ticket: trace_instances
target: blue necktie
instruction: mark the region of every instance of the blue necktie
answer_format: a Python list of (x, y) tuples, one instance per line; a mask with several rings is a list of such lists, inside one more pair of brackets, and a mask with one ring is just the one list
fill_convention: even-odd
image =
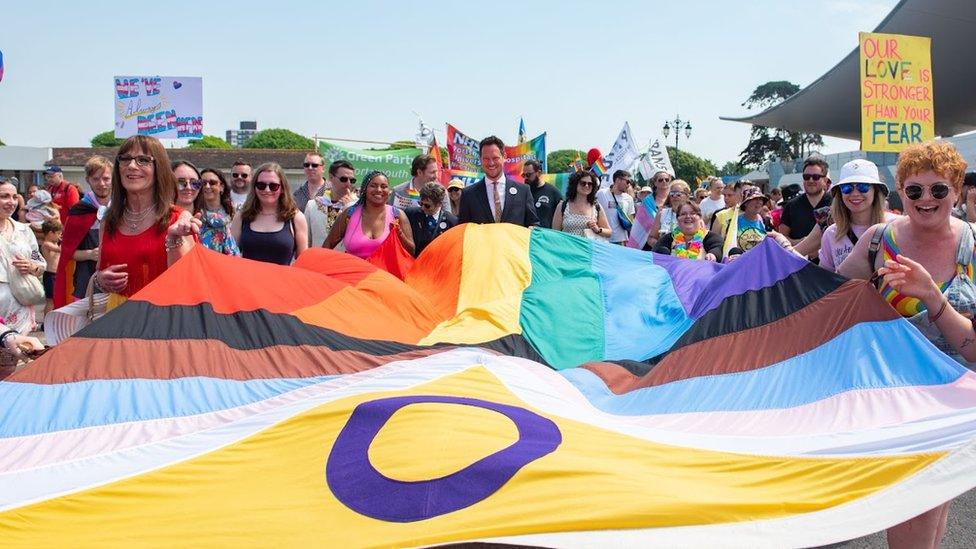
[(435, 218), (433, 216), (427, 215), (427, 225), (429, 232), (433, 233), (435, 230), (437, 222)]

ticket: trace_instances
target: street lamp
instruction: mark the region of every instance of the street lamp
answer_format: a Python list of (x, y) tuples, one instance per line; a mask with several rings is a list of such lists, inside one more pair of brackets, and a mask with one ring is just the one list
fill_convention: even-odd
[(673, 167), (676, 173), (678, 168), (678, 161), (679, 139), (682, 127), (682, 123), (686, 138), (690, 138), (692, 127), (689, 121), (680, 119), (680, 118), (677, 114), (676, 117), (673, 121), (666, 121), (662, 129), (663, 134), (666, 140), (667, 139), (673, 127), (674, 130), (675, 140), (675, 156), (672, 162)]

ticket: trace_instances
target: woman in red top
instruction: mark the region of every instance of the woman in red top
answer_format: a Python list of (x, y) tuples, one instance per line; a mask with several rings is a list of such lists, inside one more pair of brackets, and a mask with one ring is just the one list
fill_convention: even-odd
[(102, 291), (128, 298), (147, 285), (192, 248), (201, 223), (188, 212), (173, 205), (176, 187), (176, 180), (166, 151), (157, 139), (146, 136), (132, 136), (123, 143), (114, 164), (112, 176), (112, 198), (102, 224), (99, 269), (95, 274), (95, 283)]

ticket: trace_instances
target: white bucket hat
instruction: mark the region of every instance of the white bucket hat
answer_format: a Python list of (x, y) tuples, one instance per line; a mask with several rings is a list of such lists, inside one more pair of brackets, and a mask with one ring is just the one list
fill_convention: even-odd
[(839, 179), (831, 184), (830, 190), (832, 190), (840, 185), (856, 183), (867, 183), (882, 187), (882, 191), (887, 194), (888, 190), (887, 185), (880, 180), (878, 168), (873, 162), (863, 159), (857, 159), (846, 163), (841, 167)]

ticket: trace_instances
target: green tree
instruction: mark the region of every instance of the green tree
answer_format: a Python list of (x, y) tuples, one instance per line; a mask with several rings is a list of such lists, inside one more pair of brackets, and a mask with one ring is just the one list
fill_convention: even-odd
[[(739, 163), (744, 167), (757, 167), (774, 157), (787, 160), (794, 160), (806, 157), (815, 146), (823, 146), (822, 136), (814, 133), (793, 132), (783, 129), (753, 125), (750, 136), (750, 141), (740, 154)], [(741, 104), (749, 109), (764, 109), (782, 102), (800, 90), (799, 86), (788, 81), (771, 81), (757, 87), (746, 101)]]
[(676, 178), (685, 180), (693, 189), (697, 188), (697, 183), (710, 175), (715, 175), (718, 171), (715, 165), (710, 161), (683, 150), (676, 151), (673, 147), (667, 147), (669, 157), (676, 168), (677, 173)]
[(243, 144), (243, 148), (260, 149), (304, 149), (309, 150), (314, 148), (314, 143), (312, 139), (306, 137), (286, 129), (282, 129), (275, 128), (260, 131)]
[(573, 162), (579, 157), (585, 161), (586, 155), (585, 151), (570, 149), (565, 149), (561, 150), (557, 150), (547, 154), (547, 169), (548, 173), (558, 173), (573, 171)]
[(124, 139), (116, 138), (114, 134), (114, 130), (109, 130), (95, 135), (90, 141), (92, 147), (119, 147), (124, 141)]
[(1, 139), (0, 142), (0, 146), (4, 146), (6, 145)]
[(384, 149), (380, 150), (401, 150), (406, 149), (417, 148), (416, 142), (413, 140), (397, 140)]
[(220, 137), (209, 135), (204, 135), (203, 139), (194, 139), (189, 141), (188, 148), (220, 149), (230, 149), (233, 147)]
[(747, 170), (737, 161), (728, 161), (719, 169), (716, 175), (723, 176), (737, 176), (746, 174)]

